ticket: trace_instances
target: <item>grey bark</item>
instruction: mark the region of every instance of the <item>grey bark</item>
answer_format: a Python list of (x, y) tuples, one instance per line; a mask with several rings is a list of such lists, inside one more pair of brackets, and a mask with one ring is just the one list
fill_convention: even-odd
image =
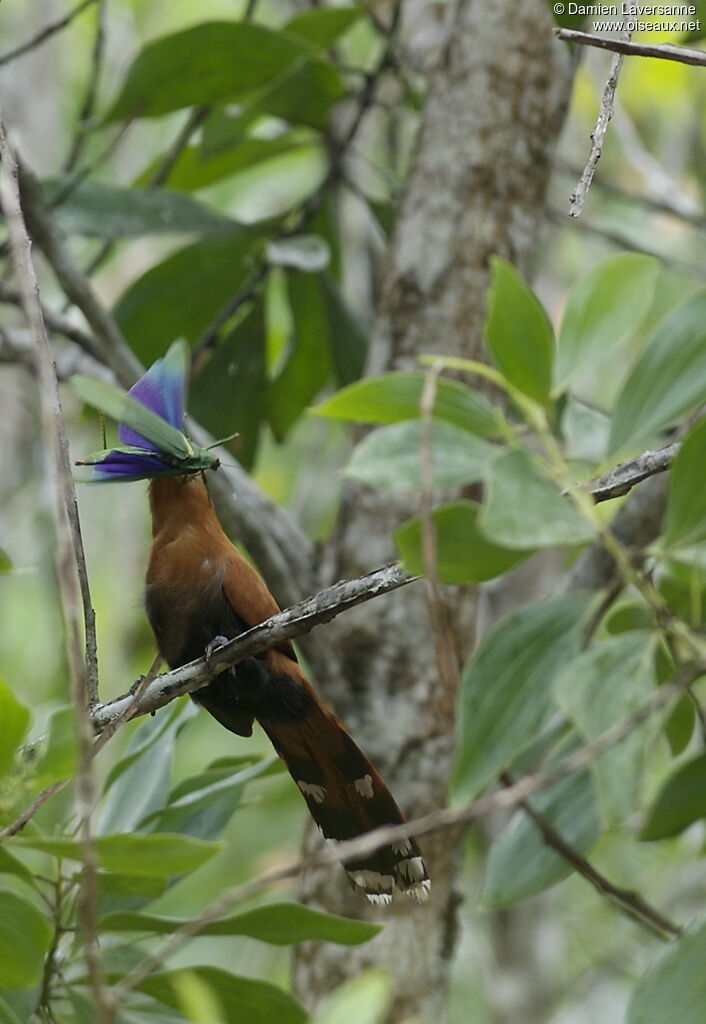
[[(431, 351), (482, 358), (481, 339), (490, 256), (500, 254), (528, 273), (544, 218), (544, 199), (555, 145), (571, 89), (570, 56), (556, 44), (546, 0), (459, 1), (431, 79), (416, 152), (387, 266), (375, 328), (369, 373), (415, 364), (416, 353)], [(327, 630), (328, 654), (311, 660), (318, 684), (382, 771), (405, 812), (413, 816), (444, 805), (454, 750), (454, 693), (440, 683), (424, 588), (409, 588), (368, 608), (356, 608)], [(387, 925), (379, 937), (357, 949), (307, 943), (295, 956), (295, 986), (302, 1001), (314, 1009), (334, 986), (371, 965), (386, 965), (396, 982), (390, 1023), (412, 1016), (430, 1024), (444, 1020), (449, 966), (455, 942), (460, 833), (426, 837), (423, 847), (433, 879), (431, 899), (427, 905), (398, 904), (383, 915)], [(417, 510), (407, 497), (395, 499), (350, 485), (344, 494), (336, 534), (321, 559), (320, 584), (357, 575), (393, 557), (391, 536), (398, 523)], [(316, 871), (303, 878), (302, 895), (309, 904), (352, 916), (382, 919), (380, 909), (365, 908), (334, 871)], [(449, 587), (443, 597), (460, 662), (473, 644), (474, 602), (468, 593)]]

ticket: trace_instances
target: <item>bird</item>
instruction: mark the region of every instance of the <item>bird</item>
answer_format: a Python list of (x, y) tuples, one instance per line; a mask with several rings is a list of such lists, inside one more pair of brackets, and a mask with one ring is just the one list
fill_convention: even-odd
[[(172, 670), (204, 656), (212, 657), (218, 647), (281, 610), (261, 575), (233, 544), (220, 523), (205, 482), (205, 470), (218, 470), (218, 458), (189, 441), (183, 431), (189, 356), (187, 344), (177, 341), (127, 393), (84, 377), (75, 384), (81, 397), (119, 419), (119, 438), (123, 445), (79, 461), (93, 466), (93, 479), (99, 482), (148, 479), (152, 534), (145, 584), (145, 608), (161, 657)], [(347, 841), (385, 825), (404, 825), (405, 818), (379, 773), (350, 735), (342, 721), (324, 703), (304, 673), (291, 643), (287, 640), (241, 662), (191, 694), (192, 699), (232, 733), (248, 738), (257, 720), (292, 777), (325, 839)], [(423, 902), (428, 898), (431, 883), (421, 851), (413, 835), (407, 835), (364, 856), (344, 859), (343, 865), (355, 890), (362, 892), (374, 904), (388, 904), (397, 892)], [(155, 416), (163, 421), (163, 427), (153, 422)]]

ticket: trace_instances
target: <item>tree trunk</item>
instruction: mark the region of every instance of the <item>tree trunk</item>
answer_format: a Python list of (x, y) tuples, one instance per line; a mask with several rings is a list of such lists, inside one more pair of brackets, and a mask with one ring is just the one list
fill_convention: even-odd
[[(418, 143), (389, 258), (374, 334), (369, 373), (416, 364), (416, 354), (427, 351), (480, 358), (489, 257), (500, 253), (527, 274), (544, 217), (544, 199), (554, 148), (571, 89), (570, 54), (554, 40), (547, 0), (459, 1), (430, 84)], [(454, 749), (454, 696), (440, 680), (423, 584), (417, 584), (353, 610), (327, 627), (327, 656), (312, 663), (318, 684), (379, 768), (406, 813), (413, 816), (444, 805)], [(302, 882), (304, 900), (329, 911), (388, 922), (378, 938), (355, 949), (308, 943), (295, 954), (295, 985), (301, 1000), (314, 1009), (335, 986), (370, 965), (385, 965), (394, 977), (395, 994), (390, 1023), (413, 1016), (435, 1024), (443, 1019), (460, 896), (457, 881), (461, 836), (447, 833), (427, 837), (422, 844), (433, 881), (430, 901), (421, 907), (404, 901), (386, 910), (367, 907), (349, 889), (340, 871), (310, 872)], [(406, 495), (395, 500), (357, 485), (346, 488), (336, 531), (322, 558), (320, 584), (361, 573), (394, 557), (392, 532), (401, 521), (418, 510)], [(443, 593), (459, 659), (465, 658), (473, 644), (473, 602), (467, 591), (447, 587)]]

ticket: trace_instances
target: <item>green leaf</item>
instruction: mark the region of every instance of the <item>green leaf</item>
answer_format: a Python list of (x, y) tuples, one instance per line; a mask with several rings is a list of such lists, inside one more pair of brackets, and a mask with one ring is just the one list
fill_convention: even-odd
[(34, 886), (34, 877), (32, 873), (24, 864), (9, 851), (5, 845), (0, 845), (0, 873), (5, 874), (13, 874)]
[(677, 700), (667, 716), (664, 726), (664, 731), (672, 754), (676, 756), (682, 753), (688, 745), (693, 734), (696, 723), (696, 711), (692, 699), (685, 694)]
[(206, 328), (253, 271), (262, 238), (253, 232), (244, 232), (236, 236), (202, 240), (177, 251), (149, 270), (130, 285), (119, 300), (113, 311), (120, 327), (140, 360), (147, 366), (162, 354), (166, 340), (181, 337), (193, 342)]
[(298, 58), (309, 55), (306, 45), (281, 32), (248, 22), (221, 21), (201, 23), (148, 43), (135, 59), (122, 84), (121, 90), (105, 117), (105, 123), (137, 116), (148, 117), (195, 105), (208, 105), (233, 99), (271, 80)]
[[(319, 144), (310, 141), (310, 134), (290, 132), (273, 138), (244, 138), (235, 143), (229, 141), (230, 148), (210, 154), (201, 146), (188, 146), (181, 153), (170, 171), (168, 180), (170, 188), (185, 191), (195, 191), (254, 167), (258, 167), (279, 156), (299, 150), (319, 150)], [(163, 162), (165, 154), (161, 154), (140, 176), (137, 183), (143, 185), (147, 183), (158, 166)]]
[[(330, 418), (369, 423), (391, 423), (419, 417), (421, 397), (426, 375), (420, 371), (393, 371), (376, 377), (367, 378), (346, 387), (312, 409), (314, 414)], [(487, 437), (496, 436), (503, 430), (499, 414), (485, 397), (455, 380), (439, 377), (433, 412), (434, 417), (444, 420), (472, 433)]]
[(242, 791), (246, 783), (267, 774), (278, 759), (274, 757), (260, 760), (240, 770), (235, 770), (229, 765), (213, 768), (183, 781), (170, 796), (168, 805), (147, 815), (140, 823), (141, 828), (149, 826), (151, 831), (166, 831), (195, 836), (202, 839), (215, 839), (220, 834), (238, 806)]
[(459, 747), (453, 782), (454, 796), (460, 800), (470, 800), (537, 737), (551, 704), (551, 683), (555, 674), (579, 649), (585, 617), (592, 601), (592, 595), (574, 591), (531, 605), (508, 617), (484, 639), (464, 669), (462, 684), (459, 730)]
[(241, 113), (230, 123), (230, 131), (242, 133), (259, 117), (264, 114), (279, 118), (293, 125), (303, 125), (322, 131), (327, 127), (332, 106), (347, 93), (342, 77), (329, 63), (322, 60), (301, 57), (279, 75), (269, 81), (243, 103)]
[[(482, 909), (502, 908), (532, 898), (570, 875), (573, 869), (566, 859), (548, 845), (541, 831), (523, 809), (516, 811), (509, 823), (492, 845), (487, 861), (480, 901)], [(600, 834), (590, 776), (586, 771), (566, 776), (550, 788), (530, 797), (530, 804), (547, 819), (566, 842), (582, 854), (588, 853)], [(565, 746), (547, 768), (569, 752)]]
[(341, 387), (359, 379), (363, 373), (369, 345), (369, 327), (349, 306), (344, 299), (338, 286), (329, 272), (321, 274), (321, 280), (329, 326), (329, 343), (333, 369), (336, 381)]
[(6, 573), (12, 571), (13, 567), (13, 564), (11, 559), (7, 552), (2, 548), (0, 548), (0, 573)]
[[(555, 679), (554, 688), (558, 703), (588, 742), (594, 740), (614, 723), (641, 708), (655, 689), (653, 645), (650, 632), (637, 630), (598, 641), (567, 664)], [(591, 771), (596, 783), (598, 801), (603, 821), (608, 827), (620, 822), (633, 811), (644, 766), (646, 741), (655, 727), (648, 723), (631, 732), (627, 737), (592, 762)]]
[(183, 715), (178, 707), (174, 706), (165, 714), (144, 720), (132, 735), (125, 757), (112, 768), (104, 787), (105, 800), (98, 830), (104, 834), (130, 832), (151, 812), (163, 807), (169, 796), (175, 740), (179, 732), (191, 715)]
[[(147, 875), (174, 875), (195, 870), (217, 853), (222, 847), (221, 843), (209, 842), (176, 834), (141, 834), (100, 836), (94, 839), (94, 847), (99, 865), (109, 871)], [(37, 837), (12, 837), (11, 848), (27, 848), (42, 851), (56, 857), (80, 861), (83, 855), (80, 842), (66, 839), (44, 839)]]
[(487, 302), (488, 310), (484, 331), (486, 343), (497, 365), (507, 380), (526, 395), (543, 405), (549, 404), (554, 348), (554, 337), (552, 327), (546, 312), (534, 293), (516, 269), (506, 261), (495, 257), (491, 260), (492, 276)]
[(271, 384), (268, 407), (269, 422), (277, 439), (285, 437), (302, 411), (321, 389), (331, 375), (328, 317), (320, 282), (317, 276), (300, 271), (291, 271), (287, 277), (288, 294), (294, 327), (294, 335), (291, 340), (290, 349), (282, 370)]
[(330, 8), (314, 8), (295, 15), (285, 24), (284, 29), (288, 34), (297, 36), (323, 49), (329, 49), (365, 12), (365, 8), (361, 5)]
[(138, 909), (146, 903), (154, 900), (165, 893), (169, 886), (169, 881), (166, 875), (157, 875), (137, 874), (133, 872), (119, 872), (98, 870), (97, 875), (99, 898), (99, 906), (101, 914)]
[(44, 959), (52, 938), (52, 929), (50, 923), (34, 904), (12, 892), (0, 891), (0, 988), (19, 989), (30, 987), (40, 978)]
[(487, 497), (480, 514), (480, 528), (488, 539), (508, 548), (530, 549), (548, 546), (581, 544), (592, 539), (595, 528), (576, 511), (569, 498), (563, 497), (556, 486), (543, 474), (532, 456), (523, 448), (508, 448), (500, 451), (485, 467), (484, 477), (487, 488)]
[(647, 813), (647, 818), (640, 833), (640, 840), (657, 840), (678, 834), (695, 821), (706, 817), (706, 754), (700, 754), (683, 764), (667, 779)]
[[(394, 490), (420, 487), (421, 442), (422, 426), (420, 420), (407, 420), (371, 431), (357, 444), (343, 473), (372, 487)], [(447, 422), (436, 420), (432, 422), (431, 449), (433, 469), (432, 484), (433, 488), (458, 487), (481, 479), (485, 465), (496, 452), (495, 447)]]
[[(220, 1002), (223, 1013), (223, 1024), (287, 1024), (305, 1024), (307, 1015), (302, 1007), (291, 995), (267, 982), (237, 976), (216, 967), (190, 967), (187, 973), (195, 975), (211, 988)], [(179, 1002), (172, 981), (185, 972), (174, 970), (152, 975), (140, 983), (140, 989), (169, 1007), (178, 1008)]]
[(247, 467), (252, 466), (257, 450), (260, 429), (265, 416), (268, 387), (265, 362), (266, 357), (263, 301), (259, 297), (248, 313), (218, 345), (192, 385), (190, 406), (196, 419), (215, 437), (226, 437), (234, 433), (240, 434), (232, 444), (241, 462)]
[[(464, 583), (485, 581), (501, 574), (516, 565), (532, 552), (526, 551), (508, 550), (488, 542), (477, 528), (479, 505), (470, 501), (461, 500), (443, 505), (432, 512), (432, 520), (436, 529), (436, 566), (440, 580), (447, 583)], [(426, 572), (421, 548), (422, 540), (421, 517), (417, 516), (404, 523), (395, 533), (395, 540), (406, 569), (413, 574)]]
[(703, 1024), (703, 1010), (706, 1003), (706, 972), (703, 968), (706, 957), (706, 923), (695, 923), (677, 940), (669, 944), (666, 950), (651, 969), (639, 980), (630, 1000), (626, 1024)]
[[(371, 939), (381, 930), (381, 926), (323, 913), (295, 903), (275, 903), (208, 923), (198, 934), (205, 935), (242, 935), (275, 945), (288, 945), (306, 941), (326, 941), (346, 945), (356, 945)], [(187, 923), (186, 919), (139, 913), (120, 913), (108, 914), (101, 922), (102, 930), (114, 932), (129, 931), (143, 931), (158, 934), (171, 934)]]
[(29, 711), (16, 698), (5, 681), (0, 676), (0, 778), (6, 774), (12, 766), (17, 749), (26, 734), (30, 719)]
[(702, 477), (706, 447), (706, 419), (695, 426), (684, 440), (671, 468), (664, 535), (664, 546), (669, 549), (689, 546), (706, 540), (706, 490), (703, 486)]
[(659, 264), (656, 258), (642, 254), (628, 253), (613, 256), (599, 263), (581, 278), (569, 295), (559, 337), (556, 377), (556, 390), (564, 390), (567, 384), (578, 376), (594, 368), (613, 356), (616, 350), (634, 334), (650, 305), (659, 270)]
[(76, 732), (75, 709), (71, 706), (66, 706), (52, 713), (49, 720), (46, 743), (42, 749), (40, 757), (35, 766), (37, 776), (36, 783), (42, 787), (47, 787), (60, 780), (71, 778), (75, 768), (78, 754), (78, 746)]
[[(65, 233), (113, 240), (162, 233), (190, 233), (202, 235), (224, 234), (242, 230), (238, 223), (192, 198), (164, 188), (124, 188), (87, 181), (77, 186), (56, 209), (55, 215)], [(60, 195), (69, 179), (59, 178), (43, 182), (44, 199), (51, 204), (53, 198)]]
[(646, 441), (706, 400), (706, 290), (702, 290), (681, 305), (660, 324), (633, 368), (618, 399), (613, 419), (609, 450), (612, 455)]
[[(362, 973), (339, 986), (331, 995), (313, 1017), (312, 1024), (376, 1024), (380, 1024), (389, 1019), (388, 1015), (393, 996), (393, 987), (390, 975), (381, 968), (369, 968)], [(411, 1020), (406, 1024), (414, 1024)]]

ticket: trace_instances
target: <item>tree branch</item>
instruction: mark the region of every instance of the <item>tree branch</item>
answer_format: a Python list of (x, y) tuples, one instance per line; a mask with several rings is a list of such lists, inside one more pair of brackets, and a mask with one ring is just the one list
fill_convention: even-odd
[[(642, 898), (638, 892), (618, 887), (602, 874), (574, 847), (564, 839), (545, 815), (538, 810), (528, 800), (522, 800), (519, 806), (531, 819), (542, 834), (545, 843), (567, 861), (575, 871), (583, 877), (602, 895), (633, 919), (661, 938), (667, 934), (679, 937), (683, 932), (682, 927), (669, 920), (658, 910)], [(511, 786), (514, 781), (509, 772), (503, 772), (500, 778), (504, 786)]]
[(100, 347), (100, 358), (113, 369), (122, 386), (130, 387), (142, 373), (141, 365), (127, 344), (115, 321), (102, 304), (87, 277), (76, 265), (60, 232), (43, 202), (36, 177), (18, 160), (22, 205), (26, 221), (32, 236), (43, 252), (67, 296), (82, 312), (93, 329), (96, 340)]
[[(602, 154), (603, 145), (608, 126), (613, 114), (615, 95), (619, 76), (624, 58), (624, 54), (616, 54), (611, 63), (610, 71), (603, 90), (599, 112), (595, 127), (591, 135), (591, 148), (587, 162), (571, 195), (569, 214), (574, 219), (580, 215), (599, 160)], [(629, 31), (625, 37), (628, 41), (630, 37)]]
[(557, 27), (553, 30), (558, 38), (565, 41), (609, 50), (621, 54), (665, 59), (695, 66), (706, 67), (706, 52), (667, 43), (653, 45), (606, 38), (575, 30)]
[[(91, 831), (94, 790), (91, 763), (92, 734), (86, 700), (93, 704), (97, 699), (97, 672), (95, 618), (91, 602), (86, 566), (57, 380), (41, 311), (38, 286), (31, 255), (31, 244), (21, 208), (17, 164), (7, 139), (3, 120), (0, 114), (0, 200), (8, 230), (11, 254), (20, 290), (24, 312), (35, 336), (37, 374), (43, 432), (48, 456), (47, 467), (53, 494), (53, 515), (56, 537), (56, 571), (64, 619), (67, 656), (73, 687), (73, 701), (79, 744), (77, 787), (83, 866), (83, 877), (79, 901), (79, 913), (85, 939), (85, 955), (99, 1024), (113, 1024), (113, 1015), (106, 1004), (98, 943), (97, 864)], [(82, 658), (79, 619), (82, 604), (85, 629), (85, 659)]]
[(80, 0), (82, 1), (61, 18), (45, 27), (25, 43), (0, 56), (0, 66), (1, 66), (36, 48), (52, 36), (70, 24), (86, 8), (97, 2), (97, 0)]
[[(193, 691), (210, 682), (217, 674), (249, 657), (287, 640), (295, 639), (356, 605), (414, 582), (418, 578), (407, 575), (397, 563), (381, 568), (356, 579), (339, 582), (315, 595), (279, 613), (247, 631), (217, 650), (211, 657), (209, 664), (205, 657), (157, 677), (144, 690), (134, 706), (131, 717), (151, 713), (177, 697)], [(128, 704), (134, 699), (132, 694), (125, 694), (107, 703), (96, 706), (92, 711), (92, 718), (96, 731), (101, 732), (123, 713)]]
[[(88, 353), (95, 359), (102, 362), (103, 350), (95, 341), (93, 336), (75, 326), (69, 318), (59, 313), (54, 312), (45, 306), (42, 306), (42, 316), (47, 327), (54, 333), (59, 334), (74, 342)], [(21, 308), (22, 304), (21, 292), (0, 280), (0, 302), (16, 306)]]
[(587, 490), (597, 504), (626, 494), (640, 482), (650, 477), (668, 470), (681, 448), (681, 441), (676, 441), (658, 450), (649, 450), (634, 458), (619, 464), (597, 478), (578, 485), (576, 489)]

